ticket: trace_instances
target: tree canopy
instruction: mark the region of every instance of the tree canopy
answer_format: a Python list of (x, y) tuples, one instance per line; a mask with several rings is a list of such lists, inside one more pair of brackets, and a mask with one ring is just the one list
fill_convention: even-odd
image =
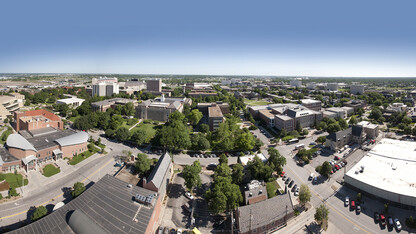
[(147, 155), (143, 153), (138, 153), (137, 156), (136, 163), (135, 161), (135, 166), (136, 170), (139, 174), (144, 175), (149, 171), (151, 166), (151, 162)]
[(183, 170), (182, 173), (182, 175), (185, 181), (185, 185), (191, 192), (194, 187), (200, 187), (201, 185), (201, 180), (200, 176), (201, 170), (202, 169), (199, 161), (197, 160), (198, 161), (194, 161), (192, 165), (186, 165)]
[(76, 182), (73, 187), (73, 188), (71, 192), (72, 197), (74, 198), (78, 196), (85, 191), (86, 188), (85, 187), (83, 183), (81, 182)]

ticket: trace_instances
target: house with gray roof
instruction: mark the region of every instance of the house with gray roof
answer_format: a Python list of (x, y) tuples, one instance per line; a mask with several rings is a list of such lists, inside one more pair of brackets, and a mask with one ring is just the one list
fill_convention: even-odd
[(170, 178), (173, 172), (172, 161), (172, 160), (171, 156), (167, 153), (166, 153), (160, 157), (157, 163), (148, 177), (143, 179), (143, 188), (144, 188), (157, 192), (163, 197), (166, 191), (167, 185), (169, 184)]
[(286, 225), (287, 221), (293, 217), (294, 217), (294, 210), (288, 193), (287, 194), (279, 195), (269, 199), (249, 205), (243, 206), (237, 208), (235, 216), (237, 227), (237, 232), (242, 234), (251, 233), (270, 233), (277, 230)]

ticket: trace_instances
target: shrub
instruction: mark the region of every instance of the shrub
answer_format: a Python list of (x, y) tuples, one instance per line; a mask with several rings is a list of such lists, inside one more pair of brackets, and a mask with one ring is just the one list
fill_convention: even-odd
[(295, 209), (294, 211), (294, 215), (297, 216), (300, 214), (299, 210)]
[(416, 228), (416, 223), (413, 217), (411, 216), (405, 220), (406, 227), (407, 226), (411, 228)]
[(249, 130), (255, 130), (259, 128), (254, 125), (251, 125), (249, 128)]
[(41, 206), (37, 207), (35, 211), (31, 216), (31, 220), (34, 221), (35, 221), (47, 215), (47, 210), (44, 206)]
[(18, 194), (15, 188), (10, 188), (9, 193), (9, 197), (16, 197), (20, 195), (19, 192)]

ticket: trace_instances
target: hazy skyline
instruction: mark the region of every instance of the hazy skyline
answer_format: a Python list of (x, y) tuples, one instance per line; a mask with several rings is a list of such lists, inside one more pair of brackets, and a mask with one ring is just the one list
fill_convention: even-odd
[(0, 73), (113, 73), (136, 74), (189, 74), (244, 75), (307, 76), (372, 76), (376, 77), (397, 76), (416, 76), (416, 17), (412, 10), (416, 7), (415, 1), (350, 1), (346, 2), (320, 1), (260, 2), (244, 1), (213, 1), (200, 3), (195, 1), (175, 1), (138, 3), (134, 1), (113, 2), (107, 1), (75, 1), (60, 3), (53, 1), (31, 2), (20, 1), (16, 2), (1, 2), (0, 7), (4, 10), (0, 16)]

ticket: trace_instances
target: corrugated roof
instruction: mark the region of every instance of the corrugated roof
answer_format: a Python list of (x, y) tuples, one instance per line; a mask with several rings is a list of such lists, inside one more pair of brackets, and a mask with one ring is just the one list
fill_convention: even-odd
[(67, 204), (52, 213), (37, 221), (15, 230), (9, 233), (20, 233), (24, 234), (29, 233), (75, 233), (68, 223), (68, 216), (74, 211), (79, 210), (103, 230), (108, 233), (146, 233), (146, 229), (154, 212), (154, 205), (146, 206), (133, 201), (133, 197), (138, 194), (146, 197), (156, 192), (136, 186), (129, 188), (127, 183), (107, 174), (78, 197), (72, 200)]
[(163, 179), (169, 168), (171, 164), (171, 156), (167, 153), (165, 153), (158, 161), (147, 180), (147, 183), (151, 182), (159, 189), (160, 189)]
[(81, 131), (79, 132), (74, 134), (61, 138), (55, 140), (59, 145), (64, 146), (80, 144), (87, 142), (89, 137), (87, 132)]
[(7, 139), (6, 143), (8, 147), (10, 147), (25, 150), (30, 150), (37, 151), (32, 144), (29, 143), (24, 137), (19, 134), (15, 133), (16, 134), (10, 134)]

